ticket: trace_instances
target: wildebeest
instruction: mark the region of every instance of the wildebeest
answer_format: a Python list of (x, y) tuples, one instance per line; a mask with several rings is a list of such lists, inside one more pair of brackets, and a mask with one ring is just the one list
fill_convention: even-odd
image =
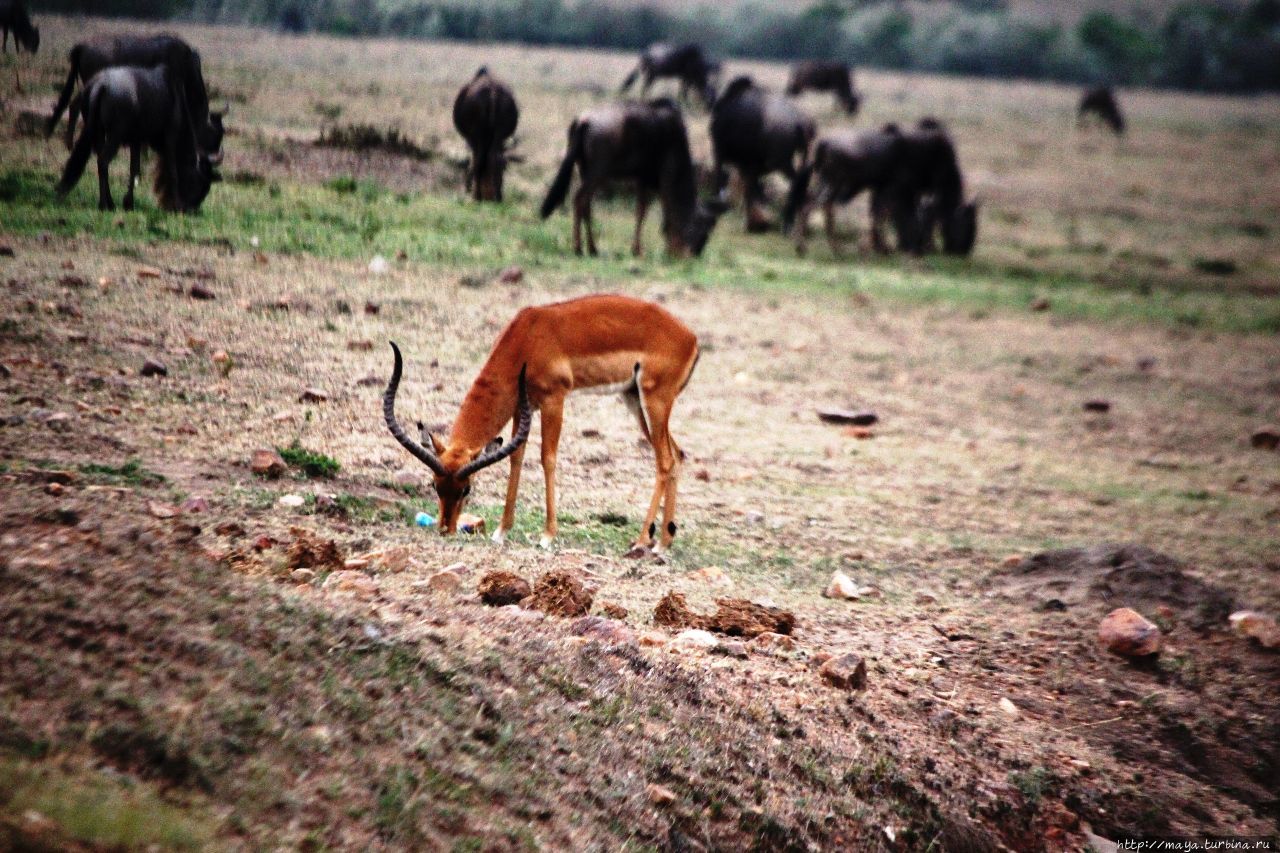
[[(12, 30), (16, 54), (24, 49), (33, 54), (38, 51), (40, 40), (39, 29), (33, 25), (26, 8), (24, 0), (0, 0), (0, 28), (3, 32), (3, 41), (0, 45), (0, 52), (7, 52), (9, 35)], [(18, 93), (23, 92), (17, 65), (15, 62), (15, 77)]]
[(67, 78), (51, 116), (46, 123), (46, 136), (51, 135), (64, 110), (71, 104), (73, 110), (68, 114), (67, 143), (69, 148), (73, 139), (77, 111), (72, 101), (77, 80), (84, 83), (103, 69), (119, 66), (153, 67), (164, 65), (172, 70), (171, 79), (185, 90), (185, 101), (196, 131), (198, 144), (217, 162), (223, 138), (222, 112), (210, 112), (207, 90), (202, 73), (199, 53), (179, 37), (171, 34), (144, 35), (126, 34), (97, 36), (75, 44), (69, 53), (70, 67)]
[(1087, 116), (1092, 114), (1108, 126), (1118, 137), (1125, 132), (1125, 121), (1114, 92), (1110, 87), (1100, 86), (1085, 91), (1080, 100), (1077, 112), (1077, 123), (1081, 125)]
[(659, 195), (663, 211), (662, 229), (672, 256), (700, 255), (724, 206), (718, 202), (699, 201), (687, 132), (679, 107), (667, 98), (646, 102), (630, 102), (599, 107), (581, 114), (569, 126), (567, 151), (541, 208), (541, 217), (547, 218), (566, 200), (575, 165), (581, 182), (573, 202), (573, 237), (575, 254), (582, 254), (581, 228), (585, 219), (588, 252), (597, 255), (592, 222), (591, 204), (593, 196), (610, 180), (632, 180), (636, 184), (637, 216), (632, 252), (640, 255), (642, 225), (654, 192)]
[(969, 255), (976, 239), (977, 202), (964, 202), (964, 186), (952, 139), (937, 121), (924, 118), (916, 128), (905, 132), (892, 123), (876, 131), (855, 134), (847, 131), (828, 134), (817, 142), (811, 168), (800, 171), (789, 198), (783, 221), (794, 224), (798, 252), (804, 250), (809, 209), (816, 203), (824, 208), (826, 230), (833, 252), (837, 250), (834, 231), (834, 207), (849, 203), (861, 193), (870, 190), (871, 240), (875, 251), (889, 251), (882, 232), (885, 220), (892, 220), (899, 250), (917, 253), (932, 251), (934, 230), (942, 231), (944, 252)]
[(687, 100), (690, 87), (697, 93), (707, 107), (711, 107), (716, 97), (715, 78), (720, 69), (720, 64), (708, 59), (701, 46), (696, 44), (673, 45), (666, 43), (654, 43), (643, 52), (635, 69), (630, 72), (621, 85), (620, 93), (625, 93), (639, 76), (643, 76), (641, 95), (646, 96), (654, 78), (677, 78), (680, 83), (680, 97)]
[(763, 198), (762, 178), (774, 172), (781, 172), (793, 182), (799, 168), (807, 166), (809, 149), (816, 134), (815, 123), (790, 100), (762, 89), (748, 76), (740, 76), (730, 82), (712, 108), (710, 127), (716, 191), (722, 192), (728, 177), (723, 167), (730, 165), (737, 169), (743, 182), (747, 231), (752, 232), (767, 230), (770, 225), (758, 208)]
[(857, 113), (860, 103), (860, 96), (853, 87), (853, 71), (848, 64), (837, 61), (802, 61), (792, 67), (788, 84), (785, 91), (788, 96), (796, 96), (805, 91), (832, 92), (847, 114), (852, 115)]
[(169, 67), (162, 65), (150, 68), (124, 66), (105, 69), (92, 77), (85, 86), (83, 128), (66, 164), (56, 192), (63, 197), (77, 184), (92, 153), (98, 154), (99, 210), (115, 209), (109, 186), (109, 165), (122, 145), (130, 149), (130, 177), (123, 207), (133, 209), (135, 185), (139, 176), (142, 147), (151, 147), (158, 155), (155, 189), (161, 208), (172, 211), (195, 211), (205, 199), (212, 183), (219, 180), (208, 155), (198, 145), (181, 81)]
[(486, 67), (481, 67), (469, 83), (459, 91), (453, 106), (453, 119), (455, 127), (467, 142), (471, 152), (471, 160), (467, 174), (467, 188), (472, 190), (476, 201), (502, 201), (503, 177), (506, 164), (505, 143), (515, 132), (519, 118), (519, 111), (510, 87), (490, 74)]

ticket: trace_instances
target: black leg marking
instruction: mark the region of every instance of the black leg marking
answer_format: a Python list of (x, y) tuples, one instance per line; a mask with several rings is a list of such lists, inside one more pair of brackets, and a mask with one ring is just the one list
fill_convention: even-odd
[(676, 536), (677, 528), (677, 524), (673, 521), (669, 521), (667, 524), (667, 533), (672, 537)]
[(648, 536), (651, 540), (655, 536), (656, 530), (656, 524), (652, 522), (649, 526)]

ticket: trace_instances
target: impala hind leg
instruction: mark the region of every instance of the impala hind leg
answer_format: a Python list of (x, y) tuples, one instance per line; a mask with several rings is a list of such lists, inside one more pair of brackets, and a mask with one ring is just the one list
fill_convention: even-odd
[[(656, 536), (659, 543), (655, 550), (670, 546), (676, 531), (675, 516), (675, 499), (679, 465), (678, 449), (669, 434), (668, 421), (671, 409), (671, 404), (650, 389), (647, 393), (642, 389), (642, 402), (649, 428), (649, 437), (655, 453), (656, 473), (654, 489), (649, 508), (643, 523), (641, 537), (636, 544), (654, 548)], [(660, 532), (655, 525), (660, 504), (663, 512), (663, 527)]]
[(556, 515), (556, 484), (555, 477), (558, 443), (562, 426), (564, 392), (545, 397), (540, 407), (541, 439), (541, 461), (543, 469), (545, 485), (546, 516), (543, 536), (540, 541), (540, 547), (549, 548), (558, 531)]
[[(494, 532), (492, 536), (493, 541), (500, 544), (504, 542), (507, 533), (514, 525), (517, 497), (524, 454), (527, 444), (521, 444), (510, 457), (511, 465), (503, 513), (499, 526)], [(513, 438), (518, 431), (518, 418), (512, 424), (512, 432)]]

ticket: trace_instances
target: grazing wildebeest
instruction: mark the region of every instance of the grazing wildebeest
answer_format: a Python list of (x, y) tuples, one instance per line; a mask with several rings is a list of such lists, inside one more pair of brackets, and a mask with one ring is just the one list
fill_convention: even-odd
[[(16, 53), (20, 53), (23, 48), (34, 55), (38, 51), (40, 40), (39, 29), (33, 25), (27, 11), (24, 0), (0, 0), (0, 28), (3, 32), (3, 42), (0, 46), (0, 51), (7, 52), (9, 35), (12, 30)], [(23, 92), (16, 61), (15, 63), (15, 77), (18, 93)]]
[(122, 145), (130, 148), (130, 178), (123, 205), (127, 211), (133, 208), (134, 190), (140, 171), (142, 147), (151, 147), (158, 155), (155, 189), (161, 208), (172, 211), (197, 211), (214, 181), (220, 180), (208, 155), (198, 146), (181, 80), (165, 65), (150, 68), (116, 67), (103, 70), (90, 79), (84, 89), (83, 128), (67, 162), (56, 192), (64, 197), (79, 180), (92, 153), (98, 154), (99, 210), (114, 210), (109, 184), (109, 165)]
[(515, 132), (520, 117), (514, 96), (509, 86), (491, 75), (486, 67), (481, 67), (470, 82), (459, 91), (453, 106), (453, 119), (455, 127), (467, 142), (471, 152), (471, 160), (467, 174), (467, 188), (473, 190), (475, 201), (502, 201), (503, 177), (506, 164), (505, 143)]
[(959, 166), (954, 142), (944, 126), (933, 118), (925, 118), (913, 129), (903, 133), (900, 159), (891, 180), (873, 193), (872, 210), (886, 212), (893, 218), (900, 250), (919, 254), (934, 251), (934, 231), (941, 230), (944, 252), (956, 255), (970, 255), (976, 240), (977, 202), (965, 202), (963, 176)]
[(68, 115), (67, 144), (71, 147), (78, 110), (72, 100), (77, 80), (84, 84), (102, 69), (119, 66), (152, 67), (164, 65), (171, 69), (173, 80), (185, 89), (185, 99), (197, 136), (198, 143), (217, 163), (223, 136), (222, 113), (210, 112), (206, 85), (202, 73), (199, 53), (179, 37), (171, 34), (146, 35), (127, 34), (97, 36), (78, 43), (69, 51), (70, 70), (53, 112), (46, 125), (46, 136), (51, 135), (62, 113), (71, 104), (72, 108)]
[[(890, 124), (879, 130), (856, 133), (845, 130), (825, 134), (815, 144), (811, 165), (800, 170), (793, 182), (783, 217), (784, 227), (794, 227), (797, 252), (804, 253), (809, 215), (813, 205), (821, 206), (824, 213), (826, 234), (833, 253), (838, 252), (834, 226), (835, 208), (850, 203), (864, 191), (872, 191), (873, 197), (893, 180), (903, 156), (903, 134), (897, 126)], [(873, 207), (871, 236), (874, 249), (881, 252), (889, 250), (880, 230), (885, 214)]]
[(1125, 130), (1125, 121), (1114, 92), (1110, 87), (1101, 86), (1090, 89), (1083, 93), (1077, 110), (1077, 123), (1081, 124), (1088, 115), (1092, 114), (1109, 126), (1114, 133), (1118, 136), (1123, 134)]
[(665, 98), (643, 103), (633, 102), (602, 106), (579, 115), (569, 127), (567, 151), (540, 210), (542, 218), (547, 218), (566, 200), (575, 165), (581, 182), (573, 202), (573, 237), (575, 254), (582, 254), (581, 228), (585, 219), (588, 252), (597, 255), (593, 231), (591, 203), (594, 195), (610, 180), (632, 180), (636, 184), (637, 216), (632, 252), (641, 255), (641, 234), (644, 219), (653, 194), (658, 193), (663, 209), (662, 228), (670, 254), (677, 256), (700, 255), (724, 206), (718, 202), (699, 201), (686, 128), (677, 103)]
[(793, 65), (785, 93), (790, 96), (796, 96), (805, 91), (832, 92), (847, 114), (854, 115), (858, 110), (860, 103), (860, 96), (853, 87), (853, 71), (848, 64), (837, 61), (804, 61)]
[(700, 45), (688, 44), (677, 46), (665, 43), (656, 43), (651, 45), (642, 53), (636, 68), (631, 71), (621, 85), (620, 93), (625, 93), (639, 76), (643, 75), (641, 95), (647, 95), (650, 86), (655, 78), (677, 78), (680, 83), (680, 97), (686, 100), (691, 87), (709, 108), (715, 100), (715, 77), (719, 72), (721, 64), (708, 59)]
[(752, 233), (767, 230), (770, 224), (758, 208), (763, 196), (762, 178), (774, 172), (781, 172), (794, 183), (798, 169), (807, 166), (809, 149), (816, 134), (815, 123), (790, 100), (762, 89), (749, 76), (740, 76), (730, 82), (713, 107), (710, 125), (716, 191), (722, 193), (727, 180), (725, 165), (736, 167), (743, 182), (747, 230)]

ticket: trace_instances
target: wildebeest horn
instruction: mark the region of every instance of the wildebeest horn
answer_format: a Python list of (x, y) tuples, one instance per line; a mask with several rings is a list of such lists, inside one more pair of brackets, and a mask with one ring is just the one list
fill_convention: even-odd
[(516, 415), (517, 427), (511, 441), (489, 453), (484, 453), (458, 471), (456, 478), (463, 481), (480, 470), (504, 459), (516, 451), (528, 438), (532, 421), (532, 409), (528, 398), (526, 378), (527, 365), (523, 365), (518, 380), (518, 401)]
[(394, 355), (393, 372), (384, 395), (384, 418), (391, 433), (402, 446), (416, 458), (430, 468), (437, 476), (446, 477), (449, 472), (436, 456), (429, 450), (416, 442), (404, 432), (396, 419), (394, 412), (395, 399), (402, 373), (402, 356), (396, 342), (390, 342)]

